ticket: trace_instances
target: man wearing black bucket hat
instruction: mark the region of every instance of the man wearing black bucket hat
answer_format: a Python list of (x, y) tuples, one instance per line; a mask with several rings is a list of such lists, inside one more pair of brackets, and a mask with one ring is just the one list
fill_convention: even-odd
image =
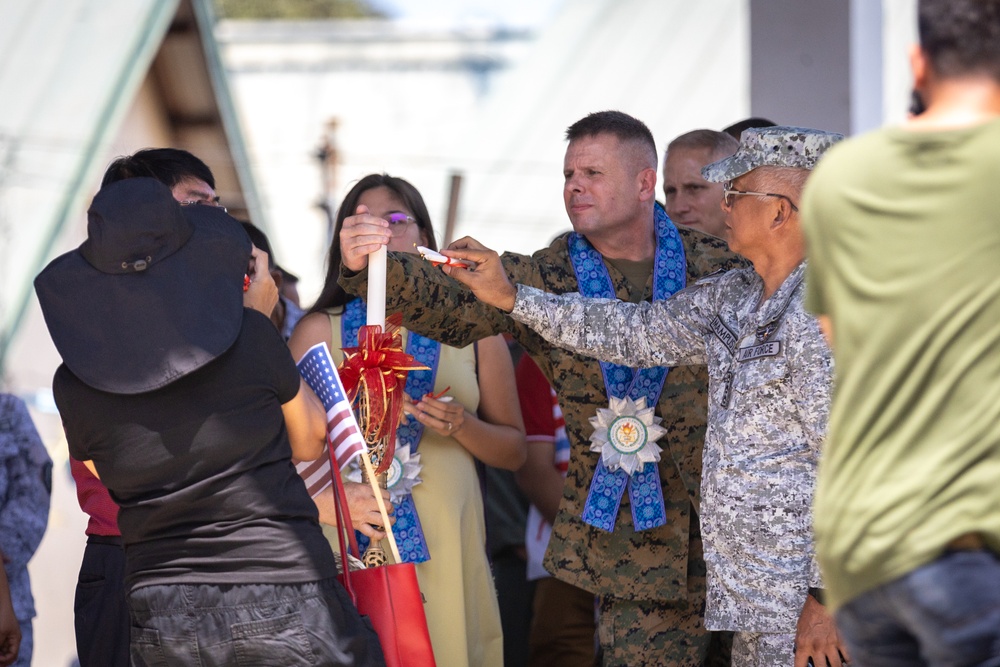
[[(70, 462), (80, 507), (88, 515), (87, 542), (80, 570), (74, 605), (77, 656), (81, 667), (128, 667), (129, 622), (124, 583), (124, 551), (117, 521), (118, 507), (102, 483), (80, 462), (71, 457)], [(168, 187), (176, 200), (186, 206), (201, 205), (220, 206), (212, 172), (202, 160), (185, 150), (173, 148), (148, 148), (115, 159), (107, 168), (102, 180), (102, 187), (130, 178), (145, 177), (154, 178)], [(271, 260), (254, 250), (254, 262), (263, 268), (244, 294), (244, 305), (269, 315), (274, 305), (274, 287), (264, 263)]]
[(168, 664), (234, 663), (236, 654), (270, 664), (384, 664), (376, 635), (363, 622), (330, 573), (335, 571), (332, 553), (319, 527), (315, 508), (289, 459), (318, 457), (326, 438), (325, 410), (301, 380), (282, 339), (265, 315), (244, 307), (244, 279), (253, 249), (243, 229), (219, 207), (179, 205), (166, 185), (149, 178), (131, 178), (102, 188), (89, 210), (88, 238), (79, 248), (52, 261), (34, 281), (46, 323), (64, 362), (55, 375), (53, 389), (73, 458), (91, 462), (121, 508), (118, 521), (127, 550), (126, 575), (131, 622), (133, 664), (152, 664), (154, 655)]

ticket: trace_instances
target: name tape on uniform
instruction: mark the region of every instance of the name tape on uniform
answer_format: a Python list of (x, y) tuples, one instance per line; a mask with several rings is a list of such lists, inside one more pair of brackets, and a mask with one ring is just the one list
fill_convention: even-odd
[(780, 341), (774, 341), (743, 348), (736, 353), (736, 358), (738, 362), (744, 362), (759, 358), (765, 357), (778, 356), (781, 352), (781, 345)]

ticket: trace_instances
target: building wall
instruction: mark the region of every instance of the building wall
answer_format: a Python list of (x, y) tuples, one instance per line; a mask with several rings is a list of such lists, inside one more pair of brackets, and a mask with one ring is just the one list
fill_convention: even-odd
[(872, 130), (886, 123), (897, 123), (904, 119), (908, 107), (911, 84), (907, 50), (916, 40), (916, 0), (851, 0), (839, 2), (820, 0), (750, 0), (750, 59), (751, 113), (767, 117), (779, 123), (822, 128), (853, 134)]
[(778, 124), (820, 128), (849, 134), (851, 129), (850, 3), (821, 0), (750, 0), (750, 57), (751, 115), (767, 117)]

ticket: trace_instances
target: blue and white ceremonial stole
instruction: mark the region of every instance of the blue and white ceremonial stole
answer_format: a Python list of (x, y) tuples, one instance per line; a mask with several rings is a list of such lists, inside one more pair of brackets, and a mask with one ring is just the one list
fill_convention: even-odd
[[(628, 489), (635, 531), (660, 527), (666, 523), (666, 514), (657, 464), (646, 457), (634, 458), (644, 447), (655, 448), (657, 461), (659, 448), (653, 445), (648, 428), (648, 419), (640, 420), (635, 417), (635, 404), (643, 399), (651, 414), (658, 402), (669, 367), (638, 369), (601, 361), (602, 373), (611, 408), (619, 417), (610, 421), (605, 429), (598, 428), (594, 434), (602, 439), (601, 444), (614, 460), (633, 458), (635, 470), (631, 475), (623, 465), (612, 470), (605, 462), (605, 454), (599, 459), (587, 497), (582, 517), (585, 523), (607, 531), (613, 531), (623, 495)], [(679, 232), (661, 208), (655, 206), (656, 247), (653, 274), (653, 300), (664, 300), (686, 286), (686, 258)], [(574, 232), (568, 238), (569, 253), (581, 293), (584, 297), (617, 299), (615, 289), (602, 257), (583, 236)], [(625, 404), (632, 405), (631, 414), (624, 414), (621, 409)], [(600, 420), (607, 410), (601, 409), (596, 419)]]
[[(393, 462), (387, 474), (387, 486), (395, 507), (396, 522), (392, 528), (403, 562), (421, 563), (430, 559), (429, 551), (411, 493), (413, 485), (419, 482), (419, 456), (417, 452), (424, 426), (412, 417), (397, 428), (397, 443)], [(405, 351), (429, 369), (410, 371), (407, 378), (405, 392), (416, 401), (433, 390), (440, 356), (440, 343), (410, 331)], [(358, 329), (366, 323), (366, 309), (362, 299), (355, 299), (346, 304), (342, 319), (342, 342), (345, 347), (356, 347)], [(362, 553), (367, 546), (368, 538), (360, 533), (357, 536)]]

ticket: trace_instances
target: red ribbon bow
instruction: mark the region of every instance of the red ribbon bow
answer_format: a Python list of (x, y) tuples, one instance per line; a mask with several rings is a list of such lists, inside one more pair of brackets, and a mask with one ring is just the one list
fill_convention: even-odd
[(348, 398), (353, 403), (357, 398), (359, 409), (359, 420), (363, 436), (370, 447), (384, 443), (384, 449), (376, 463), (375, 472), (380, 474), (388, 470), (393, 458), (397, 428), (402, 412), (406, 378), (409, 371), (428, 369), (402, 349), (400, 328), (402, 319), (401, 314), (395, 313), (386, 320), (386, 332), (376, 325), (360, 327), (358, 333), (359, 346), (343, 348), (344, 360), (338, 370)]

